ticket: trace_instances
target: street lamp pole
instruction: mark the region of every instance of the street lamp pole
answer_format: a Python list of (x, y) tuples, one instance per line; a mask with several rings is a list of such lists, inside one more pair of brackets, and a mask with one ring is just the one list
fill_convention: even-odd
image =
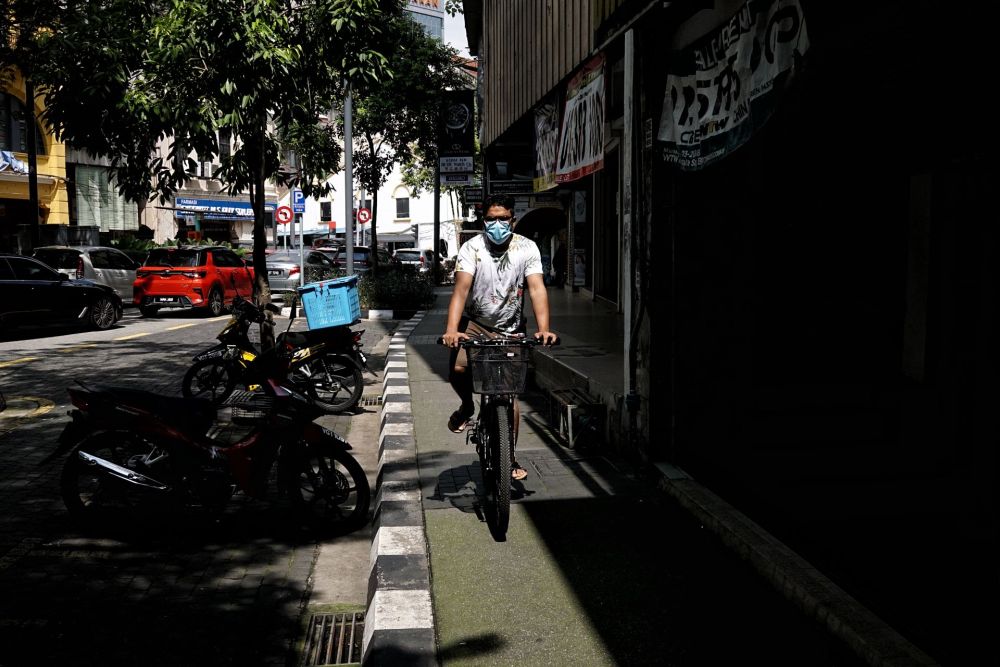
[(344, 107), (345, 179), (344, 191), (345, 203), (345, 236), (346, 270), (348, 275), (354, 275), (354, 233), (353, 200), (353, 149), (352, 126), (352, 97), (350, 91), (349, 84), (347, 84)]

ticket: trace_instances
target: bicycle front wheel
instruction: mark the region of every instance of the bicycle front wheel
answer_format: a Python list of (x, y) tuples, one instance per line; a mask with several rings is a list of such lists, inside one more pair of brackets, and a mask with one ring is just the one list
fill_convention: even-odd
[(513, 434), (513, 412), (511, 404), (497, 403), (490, 407), (495, 411), (492, 422), (495, 427), (495, 432), (490, 434), (491, 445), (489, 449), (491, 473), (489, 482), (490, 506), (488, 515), (491, 520), (489, 527), (495, 540), (504, 542), (509, 523)]

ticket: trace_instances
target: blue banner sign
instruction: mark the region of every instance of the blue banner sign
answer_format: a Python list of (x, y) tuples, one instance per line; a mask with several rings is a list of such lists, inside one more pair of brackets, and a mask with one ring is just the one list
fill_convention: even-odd
[[(183, 198), (177, 197), (175, 201), (176, 217), (188, 217), (198, 214), (205, 219), (226, 219), (253, 220), (253, 210), (250, 202), (221, 200)], [(265, 202), (265, 213), (273, 213), (277, 205), (275, 202)]]

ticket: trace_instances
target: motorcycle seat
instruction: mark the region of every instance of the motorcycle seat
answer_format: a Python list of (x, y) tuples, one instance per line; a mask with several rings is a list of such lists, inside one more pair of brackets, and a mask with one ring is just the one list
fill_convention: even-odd
[(217, 413), (217, 406), (207, 399), (166, 396), (143, 390), (121, 387), (86, 384), (80, 383), (88, 392), (99, 395), (104, 394), (112, 397), (114, 401), (155, 415), (171, 425), (192, 433), (204, 433), (214, 421)]

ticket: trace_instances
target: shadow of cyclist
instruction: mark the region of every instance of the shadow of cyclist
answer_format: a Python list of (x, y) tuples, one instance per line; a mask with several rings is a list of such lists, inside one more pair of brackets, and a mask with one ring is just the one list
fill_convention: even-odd
[[(439, 475), (433, 495), (429, 496), (428, 500), (447, 502), (455, 508), (467, 513), (475, 513), (481, 521), (485, 521), (482, 509), (486, 499), (487, 487), (483, 480), (481, 468), (476, 460), (467, 465), (456, 466), (442, 471)], [(520, 480), (511, 480), (511, 500), (519, 500), (534, 495), (536, 491), (527, 489)]]

